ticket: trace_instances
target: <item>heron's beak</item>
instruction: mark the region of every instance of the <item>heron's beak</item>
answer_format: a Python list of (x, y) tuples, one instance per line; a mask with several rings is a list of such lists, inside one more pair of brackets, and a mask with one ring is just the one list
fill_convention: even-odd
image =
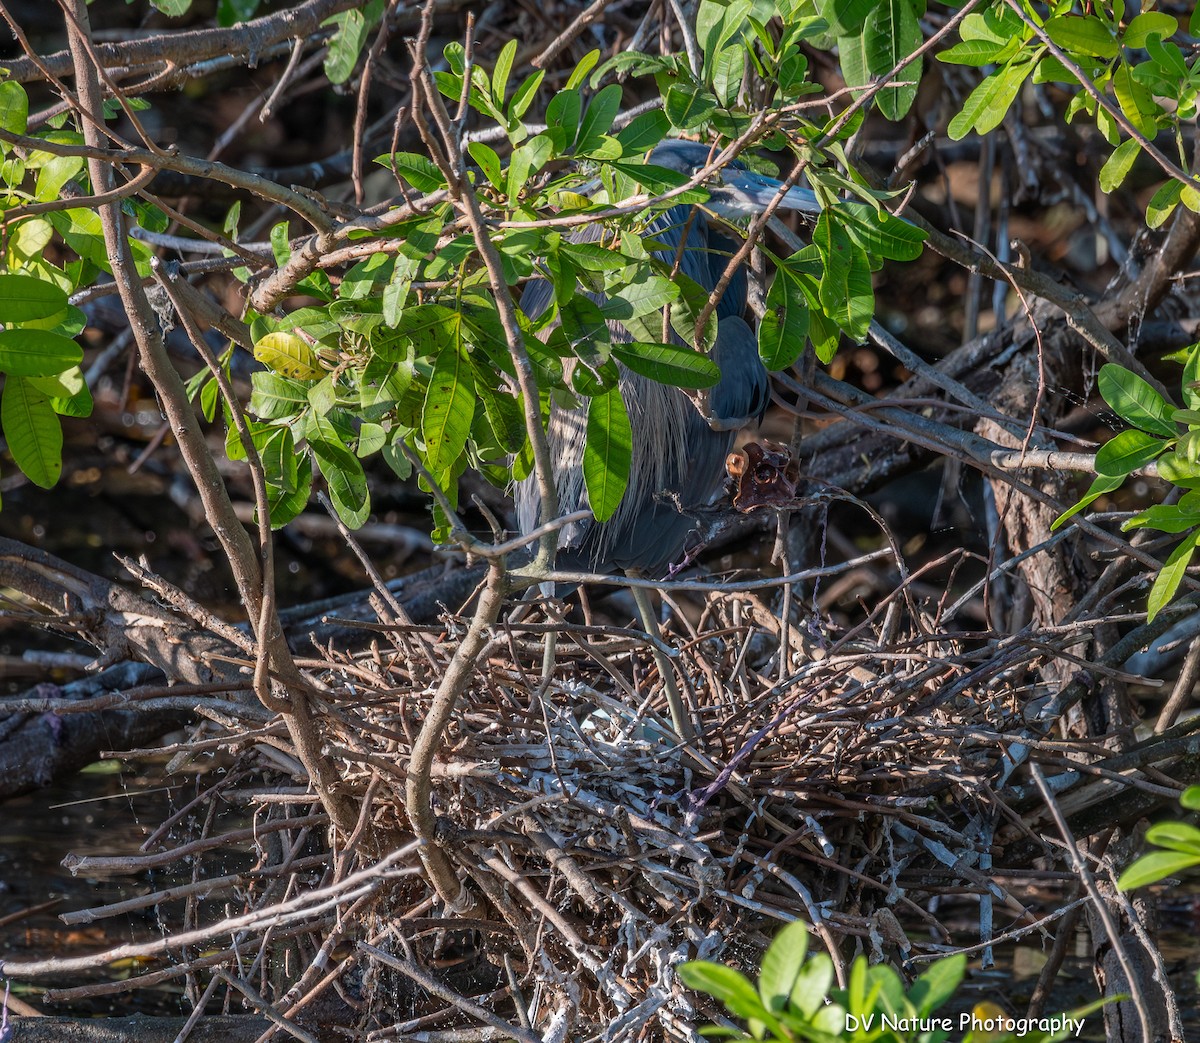
[[(724, 184), (709, 187), (710, 195), (708, 208), (723, 217), (740, 218), (749, 217), (762, 212), (771, 201), (777, 197), (783, 186), (781, 181), (744, 170), (726, 170), (723, 175)], [(822, 207), (813, 192), (805, 188), (791, 187), (784, 193), (778, 204), (778, 208), (812, 214), (820, 213)]]

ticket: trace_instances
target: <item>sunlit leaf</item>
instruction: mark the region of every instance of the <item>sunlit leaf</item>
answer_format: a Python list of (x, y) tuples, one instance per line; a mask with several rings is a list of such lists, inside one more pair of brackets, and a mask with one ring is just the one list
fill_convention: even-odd
[(1097, 385), (1101, 394), (1110, 407), (1126, 422), (1144, 431), (1164, 437), (1176, 437), (1178, 431), (1172, 419), (1173, 407), (1144, 379), (1120, 366), (1110, 363), (1103, 366), (1098, 374)]
[(54, 375), (78, 365), (82, 359), (82, 349), (74, 340), (54, 332), (30, 329), (15, 328), (0, 332), (0, 371), (14, 376), (33, 377)]
[(407, 152), (400, 151), (393, 153), (386, 153), (376, 158), (374, 162), (392, 170), (419, 192), (430, 193), (446, 187), (445, 179), (434, 163), (425, 156)]
[(700, 389), (714, 386), (720, 378), (720, 370), (716, 363), (706, 355), (675, 344), (633, 341), (624, 343), (619, 342), (612, 345), (612, 354), (632, 371), (660, 382), (687, 389)]
[(1016, 98), (1025, 80), (1034, 67), (1034, 63), (1025, 57), (1020, 60), (1015, 59), (1002, 69), (986, 77), (969, 95), (962, 109), (949, 123), (947, 132), (952, 140), (959, 140), (972, 130), (982, 135), (994, 130), (1002, 121)]
[(588, 406), (583, 467), (589, 505), (596, 519), (601, 522), (609, 519), (617, 509), (627, 486), (632, 455), (632, 429), (619, 386), (591, 396)]
[(1148, 600), (1148, 609), (1147, 622), (1152, 622), (1158, 614), (1174, 597), (1185, 576), (1197, 543), (1200, 542), (1200, 528), (1186, 537), (1168, 558), (1153, 583)]
[(1127, 891), (1158, 882), (1177, 873), (1195, 866), (1200, 861), (1197, 856), (1178, 852), (1159, 851), (1142, 856), (1127, 868), (1118, 878), (1118, 888)]
[(1124, 476), (1145, 466), (1163, 452), (1166, 446), (1162, 439), (1140, 430), (1132, 429), (1121, 432), (1104, 444), (1096, 454), (1095, 465), (1097, 474), (1108, 476)]
[(323, 379), (326, 371), (320, 367), (314, 352), (307, 342), (293, 333), (281, 331), (262, 336), (254, 345), (254, 358), (278, 374), (300, 380), (313, 381)]
[(785, 1009), (807, 953), (808, 931), (803, 921), (795, 921), (778, 932), (763, 957), (759, 978), (758, 989), (760, 997), (767, 1009), (777, 1014)]
[(422, 428), (426, 445), (426, 456), (430, 470), (436, 472), (448, 470), (461, 455), (471, 428), (474, 414), (475, 398), (473, 374), (464, 352), (453, 346), (447, 346), (438, 354), (430, 377), (422, 414)]
[(59, 287), (49, 282), (31, 276), (19, 274), (1, 274), (0, 279), (0, 323), (11, 325), (49, 317), (65, 312), (68, 302), (67, 294)]
[(1102, 192), (1110, 193), (1119, 187), (1123, 183), (1140, 151), (1140, 144), (1134, 139), (1128, 139), (1120, 144), (1102, 167), (1099, 173), (1098, 182)]
[(48, 397), (23, 377), (14, 375), (10, 372), (4, 384), (0, 406), (0, 425), (9, 451), (20, 470), (35, 484), (44, 489), (53, 487), (61, 475), (63, 442), (61, 426)]
[(1084, 509), (1101, 496), (1120, 488), (1125, 480), (1126, 475), (1100, 475), (1095, 478), (1082, 499), (1057, 517), (1051, 524), (1051, 530), (1054, 531), (1061, 527), (1069, 519)]

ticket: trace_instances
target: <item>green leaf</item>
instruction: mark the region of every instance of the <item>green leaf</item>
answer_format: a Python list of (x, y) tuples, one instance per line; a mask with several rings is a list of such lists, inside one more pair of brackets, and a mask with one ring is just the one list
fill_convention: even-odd
[(1152, 139), (1157, 133), (1159, 115), (1164, 112), (1148, 88), (1133, 76), (1128, 65), (1122, 64), (1114, 72), (1112, 80), (1113, 88), (1122, 112), (1137, 129), (1145, 136)]
[(609, 84), (603, 88), (592, 98), (581, 124), (576, 149), (578, 153), (586, 155), (601, 145), (603, 138), (607, 135), (620, 108), (623, 90), (619, 84)]
[(1128, 139), (1120, 144), (1102, 167), (1099, 173), (1099, 186), (1103, 192), (1110, 193), (1117, 189), (1124, 181), (1137, 157), (1140, 150), (1140, 144), (1134, 139)]
[(809, 314), (809, 340), (819, 361), (826, 365), (831, 362), (838, 350), (841, 334), (839, 327), (820, 310), (813, 308)]
[(490, 184), (495, 188), (501, 191), (505, 190), (505, 179), (503, 175), (501, 162), (497, 153), (487, 144), (477, 141), (468, 142), (467, 148), (468, 152), (478, 165)]
[(1160, 40), (1166, 40), (1178, 31), (1178, 23), (1174, 16), (1160, 11), (1145, 11), (1132, 18), (1123, 35), (1123, 45), (1134, 50), (1145, 48), (1150, 36), (1157, 35)]
[(912, 261), (920, 257), (928, 233), (910, 223), (864, 203), (851, 201), (837, 203), (833, 209), (836, 219), (855, 242), (869, 252), (887, 259), (903, 261)]
[(517, 199), (531, 177), (540, 171), (551, 158), (554, 150), (553, 142), (548, 134), (543, 133), (535, 136), (513, 152), (508, 172), (507, 193), (511, 201)]
[[(820, 953), (815, 955), (804, 964), (794, 982), (789, 999), (791, 1006), (801, 1012), (806, 1018), (813, 1019), (825, 1006), (835, 974), (832, 961), (826, 953)], [(838, 1028), (844, 1028), (845, 1023), (843, 1019)]]
[(817, 246), (824, 264), (824, 270), (819, 283), (819, 298), (822, 310), (853, 338), (860, 341), (865, 336), (874, 312), (874, 296), (869, 262), (864, 251), (852, 242), (846, 230), (833, 220), (827, 211), (819, 216), (813, 235), (813, 243)]
[(39, 168), (34, 195), (37, 200), (44, 202), (59, 199), (63, 185), (83, 172), (85, 163), (81, 156), (55, 156)]
[(1118, 880), (1118, 888), (1127, 891), (1158, 882), (1181, 871), (1197, 865), (1197, 856), (1173, 852), (1154, 852), (1138, 859), (1121, 874)]
[(1186, 453), (1180, 453), (1178, 445), (1174, 451), (1166, 453), (1158, 459), (1156, 466), (1160, 478), (1182, 488), (1200, 488), (1200, 465), (1187, 459)]
[(387, 153), (377, 157), (374, 162), (391, 170), (418, 191), (424, 193), (431, 193), (446, 187), (445, 179), (434, 163), (426, 156), (402, 151), (392, 153)]
[(966, 971), (966, 957), (962, 954), (956, 954), (936, 961), (909, 987), (908, 998), (917, 1008), (919, 1014), (924, 1018), (940, 1007), (952, 997), (961, 983)]
[(304, 452), (297, 461), (297, 476), (294, 490), (289, 491), (280, 487), (268, 486), (268, 509), (270, 516), (270, 525), (273, 530), (281, 528), (302, 513), (308, 502), (312, 490), (313, 474), (308, 452)]
[(493, 97), (497, 104), (503, 106), (507, 95), (508, 83), (517, 49), (517, 41), (514, 37), (504, 45), (497, 59), (491, 82)]
[(355, 452), (360, 459), (365, 458), (381, 450), (387, 440), (387, 433), (381, 425), (373, 422), (363, 422), (359, 428), (359, 436)]
[(1148, 600), (1148, 611), (1147, 622), (1152, 622), (1157, 615), (1174, 597), (1184, 578), (1196, 546), (1200, 539), (1200, 528), (1186, 537), (1172, 553), (1155, 579)]
[(708, 120), (718, 106), (716, 100), (709, 91), (695, 83), (683, 83), (670, 86), (664, 100), (664, 112), (674, 127), (681, 130), (693, 130), (698, 128)]
[(1200, 525), (1200, 512), (1184, 509), (1178, 504), (1159, 504), (1153, 505), (1122, 524), (1122, 531), (1129, 531), (1140, 528), (1149, 528), (1168, 533), (1179, 533), (1188, 531)]
[(257, 371), (251, 374), (252, 393), (249, 407), (251, 412), (260, 419), (268, 420), (288, 418), (298, 413), (308, 406), (307, 386), (300, 382), (270, 371)]
[(793, 364), (802, 354), (810, 323), (810, 308), (799, 275), (784, 261), (779, 265), (766, 296), (767, 309), (759, 326), (758, 335), (759, 352), (767, 369), (773, 371), (784, 370)]
[(1154, 194), (1147, 205), (1147, 224), (1149, 228), (1158, 228), (1169, 218), (1179, 204), (1183, 186), (1179, 181), (1172, 179), (1164, 183)]
[[(278, 439), (286, 429), (273, 424), (254, 421), (249, 421), (248, 428), (251, 440), (257, 453), (261, 456), (272, 439)], [(235, 461), (245, 460), (248, 456), (244, 442), (237, 428), (231, 423), (226, 430), (226, 453), (229, 459)], [(273, 472), (263, 460), (265, 476), (270, 483), (279, 484), (282, 479), (277, 467)], [(274, 460), (278, 464), (278, 456)]]
[(172, 17), (179, 17), (187, 13), (191, 9), (192, 0), (151, 0), (152, 6), (165, 15)]
[(589, 73), (596, 65), (599, 60), (600, 54), (599, 49), (594, 49), (582, 57), (565, 84), (565, 90), (572, 90), (580, 86)]
[(514, 94), (507, 110), (507, 114), (511, 120), (519, 120), (523, 117), (535, 98), (545, 76), (545, 70), (536, 70), (523, 81)]
[[(1177, 93), (1180, 81), (1189, 78), (1189, 68), (1178, 45), (1171, 42), (1166, 42), (1152, 35), (1147, 40), (1145, 45), (1153, 60), (1152, 71), (1161, 78), (1165, 87), (1169, 88), (1168, 93), (1172, 95)], [(1138, 66), (1135, 72), (1141, 72), (1146, 66)]]
[(1187, 348), (1182, 377), (1182, 393), (1185, 404), (1188, 408), (1200, 410), (1200, 342)]
[(831, 33), (840, 36), (855, 36), (862, 27), (875, 5), (875, 0), (819, 0), (817, 5), (820, 15), (827, 21)]
[(565, 302), (560, 309), (560, 328), (570, 350), (588, 366), (594, 368), (598, 367), (608, 360), (610, 353), (611, 334), (600, 308), (586, 296), (578, 295)]
[[(79, 208), (50, 213), (49, 220), (68, 245), (80, 258), (91, 262), (104, 271), (112, 272), (99, 215), (94, 210)], [(134, 256), (135, 265), (140, 276), (147, 278), (150, 274), (149, 264), (150, 252), (145, 244), (137, 240), (130, 240), (129, 244)]]
[[(628, 163), (621, 161), (613, 161), (608, 165), (614, 170), (627, 176), (652, 193), (657, 195), (682, 186), (691, 180), (689, 176), (669, 168), (650, 163)], [(673, 197), (672, 201), (673, 205), (687, 204), (707, 201), (707, 192), (702, 189), (696, 189)]]
[(1100, 497), (1121, 487), (1125, 480), (1125, 476), (1100, 475), (1093, 480), (1087, 492), (1081, 500), (1057, 517), (1051, 525), (1051, 531), (1057, 530), (1068, 520)]
[(1168, 448), (1162, 439), (1139, 430), (1127, 430), (1121, 432), (1104, 444), (1096, 454), (1095, 465), (1097, 474), (1104, 476), (1118, 476), (1123, 478), (1133, 471), (1141, 469)]
[(77, 366), (82, 360), (82, 349), (74, 340), (50, 331), (17, 328), (0, 331), (0, 372), (19, 377), (51, 376)]
[[(874, 77), (890, 73), (900, 62), (912, 55), (922, 42), (922, 33), (911, 0), (880, 0), (867, 17), (863, 31), (863, 43), (868, 67)], [(922, 59), (916, 59), (895, 77), (906, 82), (904, 86), (888, 87), (880, 91), (876, 99), (879, 110), (888, 120), (897, 121), (906, 115), (915, 100), (922, 69)]]
[(583, 466), (589, 505), (597, 521), (605, 521), (614, 514), (627, 487), (632, 456), (632, 429), (619, 386), (591, 396), (588, 406)]
[(1020, 59), (1015, 59), (1002, 69), (983, 80), (968, 97), (961, 112), (952, 119), (948, 127), (948, 135), (954, 140), (959, 140), (972, 130), (982, 135), (994, 130), (1003, 120), (1008, 110), (1015, 100), (1024, 81), (1035, 66), (1028, 56), (1022, 55)]
[(307, 439), (319, 469), (326, 480), (331, 501), (339, 517), (351, 528), (359, 528), (366, 522), (370, 511), (369, 492), (361, 463), (342, 442), (329, 418), (313, 413), (309, 415)]
[(1071, 55), (1083, 55), (1112, 60), (1118, 53), (1118, 43), (1105, 23), (1095, 16), (1063, 15), (1048, 19), (1045, 24), (1046, 33), (1055, 44)]
[(984, 40), (965, 40), (937, 54), (938, 60), (946, 63), (980, 67), (998, 62), (1012, 56), (1006, 53), (1015, 46), (1015, 41), (999, 42)]
[(704, 54), (706, 71), (712, 68), (715, 59), (726, 50), (725, 45), (737, 34), (745, 31), (744, 27), (753, 5), (747, 0), (726, 0), (722, 3), (715, 0), (701, 0), (696, 13), (696, 35)]
[(68, 300), (66, 292), (54, 284), (31, 276), (18, 274), (0, 274), (0, 322), (9, 326), (54, 316), (66, 309)]
[(1145, 839), (1154, 845), (1174, 851), (1189, 853), (1200, 863), (1200, 829), (1185, 822), (1177, 821), (1168, 821), (1151, 826), (1147, 831)]
[(712, 68), (711, 84), (717, 98), (723, 106), (730, 107), (736, 103), (745, 76), (745, 49), (739, 45), (734, 45), (723, 50), (717, 55)]
[(77, 366), (51, 376), (27, 378), (33, 386), (51, 398), (69, 398), (78, 394), (86, 387), (81, 367)]
[(1192, 810), (1200, 810), (1200, 786), (1193, 785), (1188, 787), (1182, 794), (1179, 799), (1181, 804), (1185, 809)]
[(519, 452), (527, 439), (523, 416), (519, 401), (502, 388), (496, 389), (488, 382), (495, 379), (494, 371), (489, 373), (485, 364), (472, 354), (471, 360), (474, 373), (476, 393), (483, 408), (485, 417), (498, 446), (509, 453), (515, 454)]
[(61, 426), (48, 397), (23, 377), (10, 373), (5, 382), (0, 403), (0, 422), (9, 451), (20, 470), (35, 484), (44, 489), (52, 488), (61, 476), (63, 442)]
[(1110, 407), (1126, 422), (1144, 431), (1164, 437), (1173, 438), (1179, 433), (1172, 419), (1174, 410), (1156, 390), (1141, 377), (1119, 366), (1109, 363), (1102, 367), (1098, 376), (1097, 385), (1101, 394)]
[(760, 970), (758, 989), (762, 1001), (769, 1011), (778, 1014), (786, 1008), (794, 985), (804, 962), (808, 943), (808, 931), (803, 921), (795, 921), (785, 927), (777, 934), (764, 955)]
[(630, 123), (615, 136), (622, 147), (622, 155), (627, 157), (641, 155), (658, 145), (668, 135), (671, 124), (665, 113), (659, 109), (654, 109), (636, 116)]
[(559, 151), (566, 151), (577, 138), (582, 110), (582, 96), (578, 90), (564, 90), (554, 94), (547, 106), (546, 113), (546, 124), (552, 133), (558, 127), (563, 140), (555, 142)]
[(766, 1009), (752, 983), (737, 971), (732, 968), (706, 961), (693, 961), (679, 965), (676, 973), (686, 987), (709, 994), (721, 1002), (732, 1014), (746, 1019), (757, 1018), (773, 1031), (778, 1028), (782, 1036), (782, 1028), (776, 1018)]
[[(22, 85), (12, 80), (0, 81), (0, 128), (12, 134), (26, 135), (29, 107), (28, 95)], [(6, 144), (2, 147), (6, 151), (11, 147)]]
[(474, 416), (475, 396), (473, 375), (465, 352), (454, 346), (446, 346), (437, 356), (430, 376), (422, 413), (422, 431), (424, 436), (427, 465), (434, 474), (449, 470), (458, 459), (464, 449)]
[(252, 18), (257, 11), (260, 0), (219, 0), (217, 11), (218, 25), (224, 28), (230, 27), (239, 22), (245, 22)]
[(324, 61), (324, 71), (331, 84), (343, 84), (349, 80), (366, 40), (368, 25), (363, 10), (351, 9), (335, 15), (323, 24), (337, 24), (337, 30), (329, 41), (327, 54)]
[(634, 341), (612, 344), (612, 354), (631, 370), (656, 381), (678, 387), (692, 389), (714, 387), (720, 378), (720, 370), (716, 363), (706, 355), (676, 344)]

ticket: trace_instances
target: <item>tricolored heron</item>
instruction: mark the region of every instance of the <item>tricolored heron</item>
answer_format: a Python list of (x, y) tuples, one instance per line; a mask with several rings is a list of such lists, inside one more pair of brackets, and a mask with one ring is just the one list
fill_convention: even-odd
[[(573, 569), (658, 574), (681, 555), (696, 522), (689, 510), (706, 505), (723, 485), (725, 458), (739, 429), (763, 414), (769, 398), (768, 376), (758, 354), (756, 336), (746, 320), (747, 275), (740, 269), (729, 282), (716, 308), (717, 333), (710, 355), (722, 373), (709, 395), (709, 417), (704, 417), (685, 392), (620, 368), (620, 388), (631, 423), (633, 438), (629, 483), (617, 511), (606, 522), (586, 521), (565, 526), (560, 535), (558, 564)], [(711, 295), (738, 245), (711, 221), (709, 215), (735, 220), (759, 213), (783, 188), (780, 182), (755, 174), (736, 162), (722, 169), (719, 182), (708, 184), (709, 200), (703, 207), (674, 206), (649, 224), (644, 234), (655, 241), (654, 255), (683, 272)], [(560, 509), (565, 515), (587, 506), (583, 466), (587, 411), (554, 407), (547, 430)], [(651, 151), (649, 162), (692, 176), (708, 166), (716, 152), (706, 144), (668, 139)], [(656, 658), (676, 731), (686, 740), (694, 734), (676, 689), (670, 664), (656, 648)], [(540, 497), (533, 477), (519, 484), (515, 496), (519, 529), (527, 534), (540, 524)], [(550, 306), (554, 293), (549, 281), (539, 280), (527, 285), (520, 303), (526, 314), (535, 319)], [(785, 209), (814, 213), (821, 208), (809, 190), (790, 187), (778, 204)], [(631, 587), (646, 631), (657, 637), (657, 627), (646, 590)], [(612, 340), (631, 340), (623, 325), (609, 322)], [(589, 226), (578, 239), (598, 237), (597, 226)]]
[[(628, 488), (614, 515), (605, 522), (585, 521), (566, 526), (560, 534), (558, 562), (565, 567), (601, 572), (623, 569), (655, 574), (679, 558), (696, 523), (686, 509), (706, 505), (723, 485), (725, 459), (738, 430), (764, 412), (769, 394), (767, 375), (758, 354), (756, 338), (746, 320), (747, 276), (739, 269), (717, 305), (718, 332), (710, 356), (721, 369), (721, 379), (708, 396), (712, 425), (684, 392), (621, 368), (620, 385), (634, 435)], [(714, 225), (707, 213), (730, 219), (746, 218), (762, 210), (781, 188), (781, 182), (755, 174), (736, 162), (721, 172), (721, 183), (706, 185), (711, 197), (705, 207), (675, 206), (657, 217), (644, 232), (658, 244), (654, 255), (681, 271), (711, 294), (738, 245)], [(570, 513), (588, 505), (582, 469), (586, 410), (555, 408), (547, 428), (561, 512)], [(692, 176), (709, 164), (716, 151), (702, 143), (672, 139), (663, 142), (650, 153), (649, 162)], [(527, 479), (515, 491), (519, 530), (530, 533), (540, 522), (537, 483)], [(520, 306), (533, 319), (550, 307), (554, 291), (543, 279), (527, 285)], [(806, 189), (790, 188), (781, 199), (780, 207), (812, 213), (821, 209), (814, 195)], [(616, 322), (609, 324), (613, 340), (630, 340), (628, 332)]]

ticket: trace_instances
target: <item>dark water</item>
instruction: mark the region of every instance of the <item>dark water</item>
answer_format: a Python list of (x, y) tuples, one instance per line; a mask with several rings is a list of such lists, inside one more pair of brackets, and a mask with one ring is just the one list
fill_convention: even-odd
[[(22, 961), (72, 957), (102, 951), (121, 944), (159, 935), (164, 928), (153, 908), (84, 925), (66, 926), (57, 917), (63, 912), (116, 902), (172, 883), (166, 874), (72, 876), (61, 864), (66, 854), (131, 855), (166, 816), (195, 794), (195, 782), (184, 776), (168, 788), (155, 766), (143, 770), (103, 761), (70, 780), (0, 804), (0, 960)], [(178, 988), (167, 986), (122, 997), (92, 999), (72, 1006), (73, 1013), (176, 1013), (180, 1010)], [(125, 977), (136, 970), (132, 965), (120, 965), (52, 983), (59, 987)], [(67, 1013), (42, 1003), (43, 984), (13, 983), (13, 993), (47, 1013)]]

